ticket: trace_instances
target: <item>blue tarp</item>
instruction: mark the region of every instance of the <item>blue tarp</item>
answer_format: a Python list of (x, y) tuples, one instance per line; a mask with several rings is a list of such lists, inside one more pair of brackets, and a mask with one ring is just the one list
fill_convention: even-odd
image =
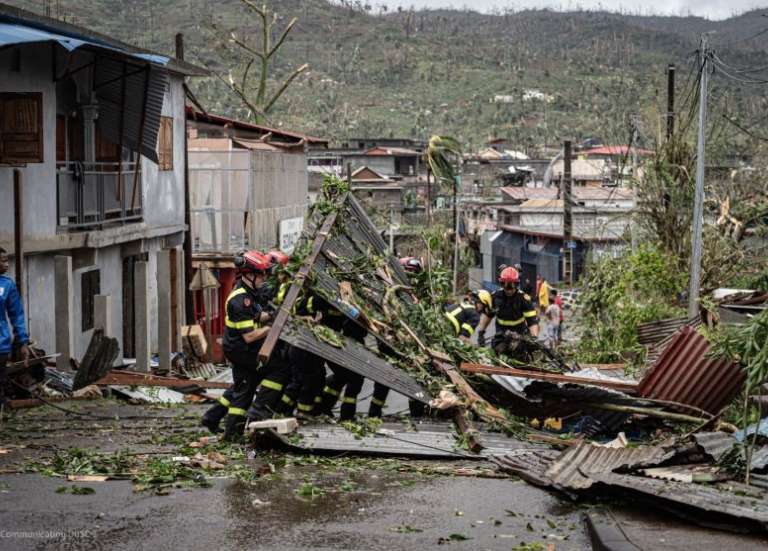
[(0, 22), (0, 48), (14, 45), (28, 43), (55, 42), (70, 52), (87, 45), (122, 53), (139, 59), (163, 66), (168, 63), (169, 58), (161, 55), (144, 53), (136, 53), (121, 49), (98, 40), (64, 35), (48, 30), (36, 28), (26, 25)]

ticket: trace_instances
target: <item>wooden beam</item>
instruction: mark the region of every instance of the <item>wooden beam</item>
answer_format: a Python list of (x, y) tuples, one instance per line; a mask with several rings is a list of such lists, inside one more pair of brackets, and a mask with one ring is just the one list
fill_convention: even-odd
[(478, 364), (466, 363), (462, 363), (460, 369), (465, 372), (470, 373), (479, 373), (491, 375), (499, 375), (516, 377), (558, 383), (567, 383), (597, 386), (630, 394), (637, 394), (639, 385), (635, 382), (622, 382), (602, 380), (563, 374), (550, 373), (528, 370), (521, 370), (513, 368), (507, 368)]
[[(311, 252), (297, 273), (272, 325), (260, 349), (259, 360), (265, 364), (269, 359), (283, 329), (292, 313), (293, 307), (313, 266), (325, 243), (336, 220), (338, 211), (334, 210), (325, 219), (322, 225), (316, 234)], [(340, 200), (343, 202), (345, 198)]]
[(481, 397), (476, 392), (467, 382), (453, 365), (433, 359), (433, 365), (447, 376), (460, 394), (467, 400), (467, 404), (470, 409), (482, 419), (487, 422), (496, 422), (505, 423), (508, 421), (504, 414)]
[(23, 276), (24, 272), (23, 227), (23, 207), (21, 179), (21, 172), (18, 168), (13, 170), (13, 191), (14, 213), (14, 252), (15, 282), (20, 296), (24, 297), (25, 288)]

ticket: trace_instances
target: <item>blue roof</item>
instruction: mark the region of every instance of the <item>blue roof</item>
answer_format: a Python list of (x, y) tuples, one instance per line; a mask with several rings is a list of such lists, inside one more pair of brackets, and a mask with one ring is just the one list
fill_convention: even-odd
[(163, 66), (169, 62), (170, 58), (156, 54), (131, 52), (95, 39), (60, 34), (53, 31), (20, 24), (6, 23), (0, 23), (0, 48), (14, 45), (27, 43), (56, 42), (68, 51), (71, 52), (85, 45), (92, 46), (117, 52)]

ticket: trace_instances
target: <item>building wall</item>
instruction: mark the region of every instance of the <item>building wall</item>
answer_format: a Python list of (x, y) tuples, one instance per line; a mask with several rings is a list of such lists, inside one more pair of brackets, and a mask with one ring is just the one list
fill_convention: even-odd
[[(21, 57), (20, 72), (11, 70), (14, 48), (0, 50), (0, 92), (41, 92), (43, 105), (42, 110), (44, 128), (43, 163), (34, 163), (20, 168), (22, 179), (22, 200), (27, 212), (34, 212), (34, 216), (24, 216), (24, 235), (28, 238), (41, 238), (56, 234), (56, 177), (55, 173), (56, 155), (56, 86), (52, 81), (51, 50), (49, 45), (38, 44), (18, 48)], [(0, 196), (6, 199), (0, 201), (0, 242), (13, 242), (14, 215), (13, 208), (13, 168), (0, 166)]]
[(395, 159), (391, 156), (383, 156), (375, 155), (369, 156), (357, 155), (355, 156), (345, 157), (344, 161), (346, 167), (346, 163), (350, 163), (353, 171), (361, 167), (366, 166), (385, 176), (392, 176), (396, 174), (395, 167)]

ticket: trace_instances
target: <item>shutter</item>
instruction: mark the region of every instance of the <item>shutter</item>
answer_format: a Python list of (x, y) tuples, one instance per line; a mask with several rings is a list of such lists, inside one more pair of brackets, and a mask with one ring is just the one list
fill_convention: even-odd
[(42, 94), (38, 93), (0, 93), (0, 162), (11, 163), (43, 163)]
[(173, 170), (173, 117), (161, 117), (160, 121), (158, 145), (158, 164), (160, 170)]

